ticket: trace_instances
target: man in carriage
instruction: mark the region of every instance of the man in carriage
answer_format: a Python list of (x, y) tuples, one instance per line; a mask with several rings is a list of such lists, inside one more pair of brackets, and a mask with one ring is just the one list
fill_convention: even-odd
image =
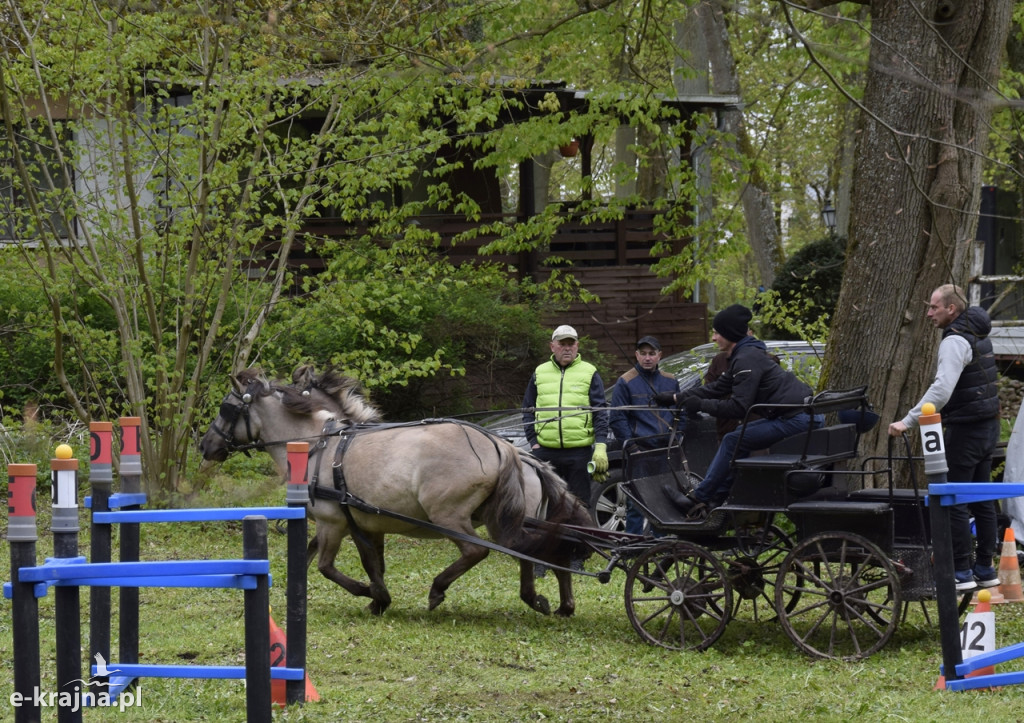
[[(812, 394), (810, 387), (790, 372), (782, 368), (768, 352), (765, 344), (748, 332), (752, 311), (741, 305), (733, 305), (719, 312), (713, 320), (713, 340), (721, 351), (728, 353), (728, 369), (715, 381), (682, 394), (665, 392), (655, 396), (655, 401), (662, 406), (674, 406), (691, 414), (703, 412), (715, 417), (744, 420), (753, 405), (802, 405)], [(741, 426), (725, 435), (700, 485), (686, 495), (674, 489), (668, 491), (677, 505), (693, 521), (702, 521), (712, 509), (723, 504), (728, 496), (733, 482), (732, 460), (749, 456), (752, 451), (767, 448), (785, 438), (824, 424), (823, 415), (809, 415), (803, 409), (775, 412), (765, 408), (758, 419), (748, 420)]]

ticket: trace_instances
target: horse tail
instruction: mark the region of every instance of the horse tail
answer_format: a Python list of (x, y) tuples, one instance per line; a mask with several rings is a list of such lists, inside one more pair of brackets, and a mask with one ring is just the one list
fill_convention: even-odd
[(519, 545), (526, 517), (526, 498), (524, 490), (522, 461), (518, 449), (505, 439), (493, 439), (499, 460), (495, 486), (487, 512), (486, 525), (498, 543), (514, 549)]
[(556, 473), (551, 465), (517, 449), (523, 465), (530, 467), (539, 480), (542, 503), (541, 508), (537, 513), (538, 517), (552, 524), (544, 527), (540, 532), (527, 532), (524, 528), (520, 543), (519, 551), (532, 555), (546, 551), (559, 550), (565, 555), (576, 557), (588, 557), (591, 551), (584, 545), (576, 543), (560, 534), (557, 526), (563, 523), (587, 528), (592, 522), (588, 511), (576, 497), (569, 492), (566, 482)]

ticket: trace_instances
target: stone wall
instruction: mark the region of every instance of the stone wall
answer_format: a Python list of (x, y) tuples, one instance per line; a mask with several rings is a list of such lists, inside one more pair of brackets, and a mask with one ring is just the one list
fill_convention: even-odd
[(1024, 399), (1024, 381), (1005, 376), (1000, 376), (998, 380), (999, 395), (1001, 406), (1001, 414), (1002, 418), (1009, 420), (1012, 425), (1018, 414), (1021, 404)]

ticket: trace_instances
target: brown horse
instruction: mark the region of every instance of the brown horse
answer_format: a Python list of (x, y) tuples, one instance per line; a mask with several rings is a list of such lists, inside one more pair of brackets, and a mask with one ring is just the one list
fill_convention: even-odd
[[(495, 435), (473, 425), (453, 420), (434, 420), (398, 425), (379, 424), (379, 412), (367, 403), (358, 381), (329, 371), (317, 377), (310, 367), (299, 367), (291, 384), (271, 383), (258, 370), (247, 370), (232, 378), (233, 390), (224, 398), (218, 415), (199, 444), (204, 460), (220, 463), (232, 452), (251, 449), (266, 450), (283, 476), (287, 475), (287, 441), (309, 441), (311, 449), (307, 473), (313, 490), (320, 489), (331, 499), (312, 499), (307, 510), (316, 523), (316, 535), (309, 548), (310, 560), (315, 554), (321, 573), (354, 595), (370, 597), (369, 611), (381, 615), (392, 601), (384, 582), (384, 535), (395, 534), (424, 538), (450, 537), (461, 555), (434, 578), (429, 595), (429, 610), (439, 606), (451, 584), (490, 553), (475, 534), (475, 528), (483, 524), (496, 544), (561, 567), (587, 553), (573, 538), (527, 525), (528, 518), (582, 526), (591, 524), (587, 511), (548, 466)], [(370, 584), (351, 579), (334, 566), (339, 547), (346, 534), (353, 537)], [(520, 558), (520, 598), (532, 609), (549, 615), (550, 603), (535, 591), (532, 561)], [(557, 615), (568, 616), (575, 612), (571, 572), (555, 569), (560, 597)]]

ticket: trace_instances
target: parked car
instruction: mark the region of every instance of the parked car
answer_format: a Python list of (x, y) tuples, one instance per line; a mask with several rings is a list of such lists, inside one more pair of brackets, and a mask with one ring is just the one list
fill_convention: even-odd
[[(606, 529), (621, 530), (625, 521), (625, 497), (617, 487), (623, 476), (622, 444), (626, 440), (616, 440), (611, 433), (608, 446), (609, 462), (609, 476), (605, 483), (594, 486), (590, 503), (592, 516), (597, 524)], [(825, 348), (821, 342), (764, 340), (768, 351), (778, 357), (780, 364), (809, 384), (812, 388), (816, 387)], [(702, 414), (688, 420), (683, 447), (689, 473), (701, 478), (719, 445), (714, 417)], [(704, 376), (718, 349), (714, 343), (706, 343), (686, 351), (663, 357), (659, 368), (675, 375), (682, 392), (703, 383)], [(522, 449), (529, 450), (523, 426), (521, 413), (505, 411), (485, 418), (478, 423), (512, 442)], [(605, 380), (609, 385), (605, 392), (610, 404), (613, 380)]]

